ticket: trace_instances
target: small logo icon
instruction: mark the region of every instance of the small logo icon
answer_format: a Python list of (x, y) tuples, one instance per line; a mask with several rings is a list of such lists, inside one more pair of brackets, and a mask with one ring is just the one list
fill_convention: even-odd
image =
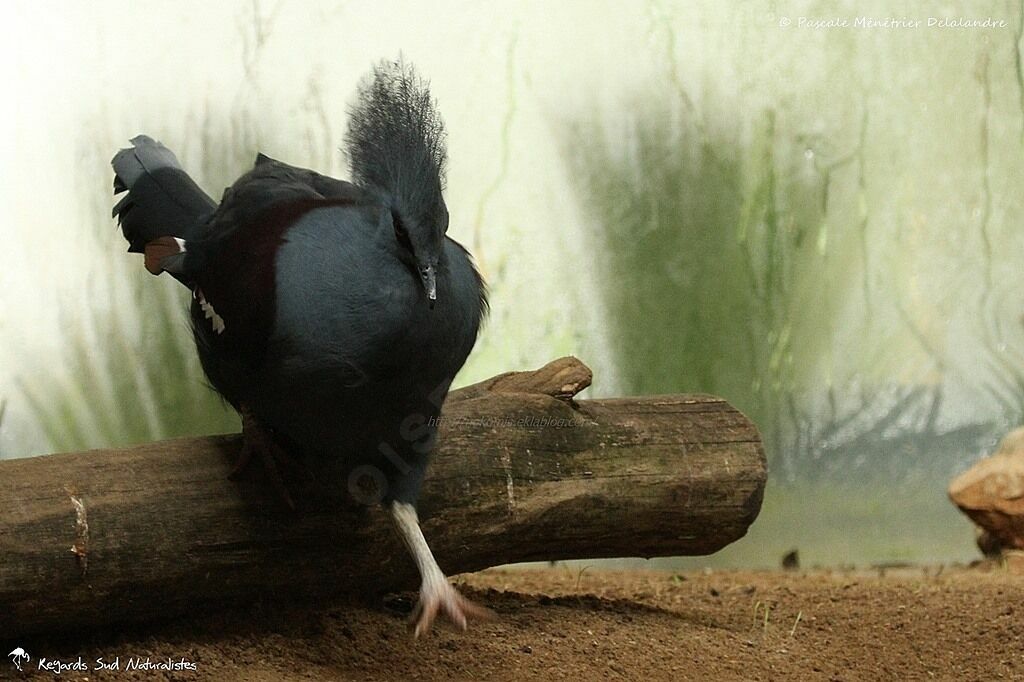
[(31, 659), (30, 655), (21, 647), (17, 647), (11, 652), (8, 655), (19, 672), (22, 672), (22, 663), (29, 663)]

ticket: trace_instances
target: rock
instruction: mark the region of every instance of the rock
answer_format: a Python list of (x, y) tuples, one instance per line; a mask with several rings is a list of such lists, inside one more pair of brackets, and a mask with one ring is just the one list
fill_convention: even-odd
[(951, 481), (948, 491), (951, 500), (982, 529), (979, 539), (979, 545), (985, 554), (991, 554), (996, 548), (1024, 550), (1024, 426), (1011, 432), (1002, 440), (996, 453), (978, 462)]
[(997, 559), (1002, 556), (1003, 550), (1000, 541), (982, 527), (976, 525), (975, 530), (975, 540), (979, 549), (986, 558), (993, 559)]
[(1020, 575), (1024, 575), (1024, 551), (1018, 550), (1007, 550), (1003, 556), (1004, 566), (1009, 572)]

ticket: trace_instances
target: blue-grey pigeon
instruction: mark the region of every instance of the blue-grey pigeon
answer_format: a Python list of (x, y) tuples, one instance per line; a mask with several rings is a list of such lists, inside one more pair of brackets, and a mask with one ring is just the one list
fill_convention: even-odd
[(300, 451), (303, 457), (343, 463), (337, 484), (364, 495), (368, 480), (389, 512), (423, 579), (412, 621), (418, 637), (441, 612), (463, 629), (468, 619), (488, 612), (458, 594), (440, 570), (419, 527), (416, 504), (435, 438), (442, 404), (453, 379), (470, 353), (487, 310), (486, 288), (466, 249), (445, 235), (450, 220), (442, 193), (446, 158), (444, 129), (426, 84), (405, 62), (381, 62), (360, 85), (345, 141), (353, 182), (344, 182), (259, 155), (253, 168), (226, 190), (219, 206), (187, 175), (170, 149), (142, 134), (113, 158), (115, 194), (128, 191), (113, 209), (133, 252), (144, 253), (146, 269), (155, 274), (167, 271), (193, 291), (191, 317), (199, 358), (210, 383), (243, 417), (243, 447), (238, 469), (254, 455), (262, 458), (276, 485), (281, 485), (274, 462)]

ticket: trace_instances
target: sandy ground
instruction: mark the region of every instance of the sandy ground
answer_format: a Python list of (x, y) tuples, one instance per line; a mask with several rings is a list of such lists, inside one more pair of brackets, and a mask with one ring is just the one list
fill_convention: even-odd
[[(39, 656), (70, 662), (120, 659), (121, 671), (62, 672), (60, 680), (124, 680), (181, 679), (224, 680), (517, 680), (521, 679), (740, 680), (987, 680), (1024, 678), (1024, 577), (995, 566), (966, 569), (897, 569), (860, 572), (720, 572), (706, 573), (600, 572), (591, 570), (489, 571), (459, 578), (465, 593), (496, 611), (498, 621), (474, 625), (467, 633), (438, 628), (425, 640), (412, 641), (404, 623), (414, 595), (399, 595), (368, 604), (317, 610), (263, 606), (199, 619), (165, 623), (145, 631), (97, 633), (85, 641), (36, 639), (23, 646), (33, 658), (23, 676), (0, 660), (0, 675), (14, 675), (13, 679), (56, 679), (37, 670)], [(196, 666), (196, 672), (125, 671), (129, 656), (154, 660), (185, 659)]]

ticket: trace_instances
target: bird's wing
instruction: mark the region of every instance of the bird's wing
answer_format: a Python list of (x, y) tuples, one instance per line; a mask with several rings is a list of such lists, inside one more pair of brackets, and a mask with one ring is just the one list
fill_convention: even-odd
[(290, 165), (259, 153), (253, 168), (277, 178), (286, 178), (290, 181), (307, 186), (324, 198), (333, 199), (345, 199), (355, 201), (365, 201), (365, 191), (354, 184), (324, 175), (311, 170)]
[(275, 258), (285, 233), (305, 213), (322, 206), (352, 206), (366, 200), (362, 191), (352, 185), (261, 156), (253, 168), (227, 189), (202, 238), (187, 246), (188, 271), (195, 273), (197, 306), (193, 314), (200, 342), (213, 352), (241, 358), (250, 366), (257, 366), (262, 362), (274, 321), (275, 281)]
[(250, 230), (267, 226), (266, 216), (271, 212), (299, 202), (312, 202), (316, 200), (326, 200), (339, 203), (363, 203), (369, 200), (365, 192), (354, 185), (322, 175), (313, 171), (292, 166), (269, 158), (261, 154), (252, 169), (241, 177), (230, 187), (226, 189), (217, 211), (210, 222), (205, 241), (212, 242), (225, 239), (227, 235), (239, 229)]

